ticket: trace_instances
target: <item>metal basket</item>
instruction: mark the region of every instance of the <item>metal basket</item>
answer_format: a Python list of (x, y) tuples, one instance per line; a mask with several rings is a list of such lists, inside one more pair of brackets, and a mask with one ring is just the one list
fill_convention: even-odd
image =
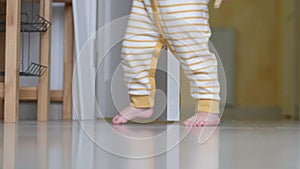
[(43, 75), (47, 69), (47, 67), (39, 64), (35, 63), (32, 62), (28, 68), (27, 67), (26, 71), (22, 72), (20, 72), (20, 76), (34, 76), (39, 77)]
[[(27, 71), (22, 71), (18, 74), (21, 76), (31, 77), (29, 76), (39, 77), (41, 76), (46, 72), (47, 68), (48, 67), (35, 63), (31, 63), (31, 65), (25, 70)], [(0, 76), (5, 76), (5, 72), (4, 71), (0, 71)]]
[[(37, 14), (31, 15), (30, 15), (27, 13), (21, 13), (21, 24), (20, 31), (23, 32), (46, 32), (51, 26), (51, 22), (50, 22), (44, 18)], [(0, 14), (0, 32), (5, 32), (6, 30), (6, 14), (4, 13), (2, 14)]]

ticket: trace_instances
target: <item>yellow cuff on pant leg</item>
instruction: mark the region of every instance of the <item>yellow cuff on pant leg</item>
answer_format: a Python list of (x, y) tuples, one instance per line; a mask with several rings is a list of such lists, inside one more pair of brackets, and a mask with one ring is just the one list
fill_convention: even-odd
[(128, 96), (130, 97), (130, 103), (131, 101), (130, 105), (134, 107), (141, 108), (146, 108), (153, 107), (154, 105), (154, 101), (153, 97), (152, 97), (149, 95), (132, 95)]
[(200, 99), (199, 101), (198, 99), (198, 109), (197, 107), (198, 112), (202, 111), (200, 112), (216, 113), (220, 113), (219, 106), (219, 101), (215, 100), (204, 99)]

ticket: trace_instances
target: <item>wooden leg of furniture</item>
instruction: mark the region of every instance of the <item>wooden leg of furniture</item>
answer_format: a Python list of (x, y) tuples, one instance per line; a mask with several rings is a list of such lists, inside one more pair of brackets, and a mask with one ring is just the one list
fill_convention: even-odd
[[(48, 68), (46, 72), (40, 77), (39, 76), (38, 93), (38, 99), (37, 104), (38, 102), (38, 108), (37, 117), (38, 121), (46, 121), (48, 120), (48, 116), (50, 101), (50, 65), (51, 45), (51, 28), (47, 30), (49, 31), (40, 34), (40, 64), (46, 66)], [(40, 15), (44, 17), (47, 20), (51, 22), (52, 8), (52, 0), (40, 0)]]
[(73, 66), (73, 62), (74, 38), (73, 17), (72, 4), (68, 3), (66, 3), (65, 8), (65, 19), (64, 40), (64, 75), (63, 104), (63, 120), (71, 120), (72, 118), (72, 86)]
[(5, 61), (5, 92), (4, 109), (5, 107), (4, 114), (4, 122), (12, 123), (16, 122), (18, 118), (19, 108), (19, 59), (20, 49), (19, 51), (20, 43), (20, 22), (21, 0), (9, 0), (6, 4), (6, 30)]
[(0, 99), (0, 119), (4, 119), (4, 101)]
[[(5, 32), (0, 32), (0, 72), (4, 72), (5, 70), (5, 65), (4, 67), (5, 61)], [(4, 76), (0, 76), (0, 93), (0, 119), (4, 119), (4, 103), (3, 96), (2, 96), (4, 92)], [(0, 3), (0, 9), (1, 11), (5, 10), (5, 4)]]

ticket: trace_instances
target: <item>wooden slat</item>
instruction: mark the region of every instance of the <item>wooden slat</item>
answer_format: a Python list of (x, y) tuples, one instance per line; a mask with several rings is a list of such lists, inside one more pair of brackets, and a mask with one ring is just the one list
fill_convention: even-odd
[(63, 108), (63, 119), (66, 120), (71, 120), (72, 118), (72, 86), (73, 66), (73, 58), (74, 52), (73, 54), (74, 48), (74, 35), (73, 18), (73, 14), (72, 5), (70, 4), (66, 4), (65, 7), (65, 23), (64, 52), (64, 79)]
[[(0, 71), (5, 71), (5, 32), (0, 32)], [(4, 83), (1, 83), (2, 82), (4, 82), (4, 76), (0, 76), (0, 93), (0, 97), (4, 97)], [(4, 117), (4, 100), (0, 98), (0, 119), (3, 119)], [(6, 9), (6, 3), (1, 2), (0, 5), (0, 11), (5, 11)]]
[(54, 90), (50, 92), (51, 93), (50, 100), (50, 101), (55, 102), (62, 102), (63, 100), (63, 91), (55, 90)]
[[(0, 72), (5, 71), (5, 32), (0, 32)], [(0, 82), (4, 82), (4, 76), (0, 76)], [(2, 12), (1, 8), (2, 4), (0, 4), (0, 9)]]
[(0, 118), (1, 120), (4, 119), (4, 100), (0, 99)]
[[(4, 71), (5, 69), (5, 32), (0, 32), (0, 71)], [(5, 11), (6, 9), (6, 3), (0, 3), (0, 11)], [(2, 76), (0, 76), (0, 82), (4, 82), (4, 77)]]
[(63, 119), (66, 120), (71, 120), (72, 118), (72, 86), (73, 66), (73, 61), (74, 39), (73, 16), (72, 5), (70, 4), (66, 4), (65, 7), (65, 14), (64, 43), (64, 88), (63, 93)]
[[(36, 96), (38, 96), (37, 92), (37, 88), (35, 87), (21, 87), (20, 90), (20, 101), (36, 101), (38, 97)], [(50, 101), (57, 102), (62, 102), (63, 100), (63, 91), (59, 90), (54, 90), (50, 91)]]
[[(37, 99), (37, 88), (35, 87), (21, 87), (19, 93), (19, 99), (22, 101), (36, 101)], [(63, 91), (61, 90), (51, 90), (50, 93), (50, 101), (55, 102), (62, 102), (63, 100)], [(4, 87), (3, 83), (0, 83), (0, 101), (4, 99)]]
[(20, 22), (21, 4), (21, 0), (8, 0), (6, 6), (6, 34), (5, 57), (5, 70), (6, 74), (5, 79), (5, 103), (4, 107), (5, 115), (4, 122), (16, 122), (18, 118), (19, 104), (19, 95), (18, 91), (19, 83), (19, 71), (20, 37)]
[(0, 98), (2, 98), (3, 100), (4, 96), (4, 91), (5, 87), (3, 82), (0, 82)]
[[(46, 121), (48, 120), (48, 116), (50, 100), (50, 66), (51, 46), (51, 27), (47, 32), (43, 33), (40, 34), (41, 37), (40, 42), (40, 64), (48, 67), (47, 71), (39, 78), (38, 93), (38, 114), (37, 112), (38, 121)], [(52, 13), (52, 0), (41, 0), (40, 7), (40, 15), (44, 17), (47, 20), (51, 22), (53, 20), (51, 19)]]
[(36, 101), (37, 99), (37, 88), (35, 87), (27, 87), (25, 88), (21, 87), (20, 90), (19, 95), (20, 93), (19, 97), (20, 101)]
[(4, 83), (2, 82), (0, 82), (0, 119), (3, 119), (4, 117), (4, 99), (3, 101), (4, 97)]

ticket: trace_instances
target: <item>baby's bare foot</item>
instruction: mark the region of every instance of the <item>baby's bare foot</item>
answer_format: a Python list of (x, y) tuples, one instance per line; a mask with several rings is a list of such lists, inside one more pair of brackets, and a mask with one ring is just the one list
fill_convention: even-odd
[(148, 118), (152, 116), (153, 114), (153, 108), (137, 108), (130, 106), (129, 106), (124, 109), (117, 115), (112, 119), (113, 124), (121, 124), (126, 123), (130, 120), (137, 118)]
[(193, 116), (184, 121), (184, 125), (189, 126), (218, 126), (220, 122), (220, 118), (218, 114), (203, 112), (198, 112)]

